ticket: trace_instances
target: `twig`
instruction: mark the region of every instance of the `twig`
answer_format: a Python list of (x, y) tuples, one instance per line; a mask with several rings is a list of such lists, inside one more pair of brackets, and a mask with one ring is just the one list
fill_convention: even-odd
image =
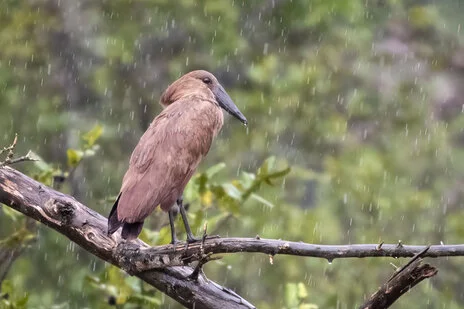
[(192, 280), (197, 281), (200, 273), (202, 271), (202, 267), (209, 261), (221, 259), (223, 257), (212, 257), (213, 253), (209, 253), (205, 254), (204, 249), (204, 245), (207, 238), (208, 237), (207, 232), (207, 222), (205, 222), (203, 230), (203, 233), (200, 246), (200, 258), (191, 275), (189, 275), (188, 279)]
[(430, 245), (429, 245), (421, 251), (415, 255), (403, 266), (396, 271), (397, 272), (393, 274), (388, 281), (389, 282), (391, 281), (397, 276), (405, 270), (403, 269), (405, 269), (417, 260), (423, 257), (428, 250), (430, 249)]
[(407, 263), (392, 275), (387, 282), (362, 305), (358, 308), (363, 309), (382, 309), (390, 307), (396, 300), (413, 287), (420, 282), (437, 274), (438, 270), (434, 267), (428, 264), (422, 264), (422, 258), (430, 248), (426, 247), (425, 249), (418, 253)]
[(18, 138), (18, 134), (16, 133), (13, 141), (11, 145), (4, 148), (0, 150), (0, 155), (6, 152), (8, 152), (6, 157), (4, 161), (0, 161), (0, 167), (7, 165), (11, 165), (17, 163), (27, 161), (37, 161), (37, 159), (32, 157), (31, 155), (31, 151), (30, 151), (24, 156), (19, 157), (17, 158), (13, 158), (14, 154), (14, 150), (17, 143)]
[(0, 167), (7, 165), (10, 165), (15, 164), (20, 162), (31, 161), (38, 161), (38, 159), (34, 158), (31, 156), (31, 152), (29, 151), (26, 155), (16, 158), (12, 159), (8, 159), (8, 157), (5, 161), (1, 162), (0, 163)]
[(7, 158), (7, 159), (12, 157), (14, 153), (14, 149), (16, 145), (18, 136), (16, 132), (15, 137), (11, 145), (3, 148), (4, 149), (0, 150), (0, 155), (8, 151)]

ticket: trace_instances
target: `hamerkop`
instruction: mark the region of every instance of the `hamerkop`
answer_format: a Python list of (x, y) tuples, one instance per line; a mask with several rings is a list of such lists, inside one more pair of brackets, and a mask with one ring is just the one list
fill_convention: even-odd
[(172, 243), (177, 242), (174, 226), (173, 207), (177, 201), (187, 235), (187, 242), (195, 241), (188, 223), (184, 207), (182, 203), (182, 195), (185, 187), (202, 159), (208, 152), (213, 140), (223, 125), (223, 115), (221, 107), (246, 125), (247, 121), (245, 117), (239, 110), (212, 73), (201, 70), (197, 70), (184, 75), (169, 86), (161, 97), (160, 104), (165, 108), (153, 121), (138, 143), (133, 152), (130, 159), (129, 167), (123, 179), (119, 195), (109, 215), (108, 222), (108, 235), (112, 234), (122, 225), (122, 238), (130, 240), (137, 238), (141, 231), (144, 221), (157, 206), (168, 213), (171, 229)]

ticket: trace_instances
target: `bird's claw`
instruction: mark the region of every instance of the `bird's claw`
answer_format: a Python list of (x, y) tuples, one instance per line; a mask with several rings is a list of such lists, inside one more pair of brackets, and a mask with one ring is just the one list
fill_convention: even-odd
[(189, 244), (197, 242), (203, 241), (203, 238), (199, 238), (192, 236), (188, 236), (186, 240), (187, 244)]

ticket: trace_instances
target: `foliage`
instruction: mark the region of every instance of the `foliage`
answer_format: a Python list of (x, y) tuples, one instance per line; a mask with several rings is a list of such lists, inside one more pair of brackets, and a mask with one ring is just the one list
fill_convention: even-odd
[(9, 280), (3, 281), (1, 286), (0, 301), (0, 307), (7, 309), (22, 309), (27, 308), (28, 299), (28, 295), (18, 296), (12, 284)]

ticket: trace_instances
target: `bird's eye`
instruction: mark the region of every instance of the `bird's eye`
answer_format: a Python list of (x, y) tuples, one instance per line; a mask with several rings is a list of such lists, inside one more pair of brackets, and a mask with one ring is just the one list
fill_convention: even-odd
[(206, 84), (211, 84), (212, 82), (210, 78), (206, 77), (201, 80)]

